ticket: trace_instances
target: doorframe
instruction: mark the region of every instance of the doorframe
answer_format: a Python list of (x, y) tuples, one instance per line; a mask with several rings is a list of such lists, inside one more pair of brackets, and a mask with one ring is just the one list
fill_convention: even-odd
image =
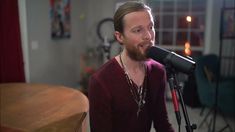
[(27, 19), (27, 13), (26, 0), (18, 0), (19, 17), (20, 29), (21, 39), (21, 43), (23, 56), (24, 68), (25, 76), (25, 80), (27, 83), (30, 82), (30, 73), (29, 56), (29, 49), (28, 36)]

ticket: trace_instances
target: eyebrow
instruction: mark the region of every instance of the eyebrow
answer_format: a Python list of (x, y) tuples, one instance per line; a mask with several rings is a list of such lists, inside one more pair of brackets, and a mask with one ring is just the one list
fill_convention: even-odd
[[(134, 29), (138, 28), (142, 28), (144, 26), (140, 25), (137, 25), (139, 26), (135, 26), (131, 28), (131, 30)], [(153, 26), (154, 24), (154, 22), (150, 22), (147, 26)]]

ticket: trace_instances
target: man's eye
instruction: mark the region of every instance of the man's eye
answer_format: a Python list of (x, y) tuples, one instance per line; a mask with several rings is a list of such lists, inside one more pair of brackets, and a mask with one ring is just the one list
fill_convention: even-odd
[(141, 32), (141, 29), (137, 29), (133, 30), (133, 32), (137, 33)]

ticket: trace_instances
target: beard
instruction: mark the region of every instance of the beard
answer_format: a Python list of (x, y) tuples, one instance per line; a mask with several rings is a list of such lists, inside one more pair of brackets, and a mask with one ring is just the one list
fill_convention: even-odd
[(141, 46), (134, 47), (136, 46), (128, 45), (126, 45), (126, 49), (128, 56), (132, 59), (136, 61), (144, 61), (148, 59), (146, 55), (146, 52), (149, 47), (149, 45), (145, 50), (144, 48), (143, 54), (140, 49), (137, 48)]

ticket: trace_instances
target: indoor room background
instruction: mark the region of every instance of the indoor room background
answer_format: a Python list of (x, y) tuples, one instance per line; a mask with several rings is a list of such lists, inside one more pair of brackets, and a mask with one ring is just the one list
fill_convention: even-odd
[[(70, 3), (68, 7), (69, 13), (68, 17), (69, 31), (67, 35), (60, 37), (56, 36), (52, 37), (52, 26), (51, 5), (53, 0), (4, 0), (0, 5), (0, 36), (2, 41), (0, 43), (0, 83), (13, 82), (40, 83), (58, 85), (62, 85), (86, 91), (88, 80), (92, 73), (109, 59), (118, 54), (121, 50), (120, 45), (114, 40), (112, 32), (113, 32), (112, 17), (117, 7), (123, 2), (128, 0), (64, 0)], [(221, 16), (222, 9), (226, 8), (235, 8), (235, 4), (234, 0), (141, 0), (151, 7), (155, 20), (156, 40), (156, 44), (162, 47), (180, 54), (184, 56), (188, 55), (196, 59), (204, 55), (213, 54), (220, 57), (221, 61), (220, 74), (223, 76), (235, 76), (235, 41), (234, 43), (235, 34), (234, 13), (232, 23), (225, 23)], [(231, 30), (231, 36), (227, 37), (220, 33), (226, 29)], [(183, 75), (179, 78), (186, 82), (188, 78)]]
[[(91, 66), (96, 68), (105, 62), (105, 51), (101, 48), (104, 43), (99, 37), (97, 33), (97, 26), (103, 19), (112, 18), (117, 5), (125, 0), (70, 0), (70, 18), (71, 34), (70, 38), (54, 39), (51, 36), (50, 0), (20, 0), (18, 2), (21, 42), (20, 41), (22, 52), (24, 77), (26, 82), (39, 83), (60, 84), (78, 88), (82, 72), (84, 68)], [(197, 35), (191, 35), (192, 46), (191, 47), (192, 56), (196, 54), (200, 55), (213, 53), (219, 55), (220, 37), (220, 17), (223, 0), (200, 0), (196, 2), (193, 0), (191, 6), (188, 1), (189, 0), (184, 1), (179, 2), (177, 8), (185, 8), (183, 13), (195, 13), (195, 20), (197, 20), (196, 27), (190, 29), (191, 33), (196, 33)], [(156, 42), (165, 48), (181, 53), (184, 51), (184, 39), (187, 40), (189, 36), (187, 33), (188, 29), (184, 32), (180, 32), (182, 28), (173, 25), (172, 27), (166, 21), (174, 21), (174, 14), (168, 10), (167, 15), (159, 15), (167, 11), (161, 8), (164, 4), (171, 8), (173, 2), (169, 0), (162, 2), (159, 0), (145, 0), (143, 1), (153, 8), (153, 12), (156, 17), (156, 23), (161, 25), (156, 25)], [(120, 47), (117, 42), (113, 42), (111, 49), (111, 57), (120, 52)], [(224, 40), (224, 43), (228, 43), (224, 49), (232, 51), (234, 57), (234, 45), (232, 40)], [(104, 23), (101, 28), (112, 28), (111, 23)], [(234, 4), (233, 0), (225, 0), (228, 7)], [(199, 9), (194, 10), (194, 6), (199, 6)], [(176, 31), (179, 31), (179, 34), (172, 34)], [(177, 20), (182, 22), (182, 17)], [(177, 36), (182, 36), (178, 41)], [(165, 25), (160, 22), (164, 21)]]

